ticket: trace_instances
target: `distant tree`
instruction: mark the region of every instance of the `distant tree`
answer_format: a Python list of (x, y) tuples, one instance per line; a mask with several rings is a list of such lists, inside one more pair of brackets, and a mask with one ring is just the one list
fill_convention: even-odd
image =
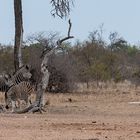
[(109, 36), (110, 44), (108, 47), (111, 49), (111, 53), (113, 51), (121, 51), (119, 50), (124, 51), (127, 47), (127, 43), (121, 36), (120, 38), (117, 32), (113, 32), (112, 34), (111, 32)]
[(8, 45), (4, 46), (1, 46), (0, 49), (0, 73), (12, 73), (14, 71), (14, 67), (13, 54), (14, 54), (13, 51), (14, 51), (12, 47), (10, 46), (6, 46)]

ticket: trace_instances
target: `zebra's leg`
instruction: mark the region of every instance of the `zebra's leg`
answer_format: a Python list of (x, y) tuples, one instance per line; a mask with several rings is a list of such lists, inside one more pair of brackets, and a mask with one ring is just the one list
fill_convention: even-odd
[(16, 107), (16, 101), (11, 101), (12, 105), (12, 112), (14, 112)]
[(26, 103), (26, 104), (28, 108), (31, 104), (31, 98), (29, 97), (24, 100)]
[(45, 99), (44, 92), (41, 96), (40, 101), (41, 101), (40, 105), (43, 107), (45, 104)]
[(31, 97), (30, 95), (28, 98), (28, 104), (31, 105), (32, 104)]
[(18, 106), (18, 108), (21, 109), (21, 100), (19, 99), (17, 100)]
[[(5, 108), (8, 109), (9, 109), (9, 104), (10, 104), (9, 100), (7, 96), (5, 96)], [(5, 94), (7, 94), (6, 92)]]

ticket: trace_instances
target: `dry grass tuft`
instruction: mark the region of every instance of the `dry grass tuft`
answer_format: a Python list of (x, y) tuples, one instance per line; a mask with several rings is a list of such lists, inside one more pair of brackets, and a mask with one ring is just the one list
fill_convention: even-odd
[(4, 92), (0, 92), (0, 104), (4, 104), (5, 102)]

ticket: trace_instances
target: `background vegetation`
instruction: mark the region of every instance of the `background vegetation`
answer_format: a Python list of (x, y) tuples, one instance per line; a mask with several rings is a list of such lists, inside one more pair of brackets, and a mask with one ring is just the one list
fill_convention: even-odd
[[(52, 55), (49, 61), (49, 69), (51, 73), (48, 90), (55, 92), (64, 92), (68, 90), (73, 88), (77, 82), (81, 82), (86, 83), (88, 88), (90, 82), (95, 82), (98, 87), (100, 82), (105, 82), (110, 81), (119, 82), (124, 80), (128, 80), (132, 82), (137, 85), (139, 84), (140, 70), (140, 65), (139, 61), (140, 57), (140, 51), (139, 46), (130, 44), (116, 33), (110, 33), (109, 38), (110, 43), (106, 43), (102, 37), (102, 33), (100, 29), (90, 33), (88, 39), (83, 42), (78, 41), (72, 45), (69, 43), (63, 44), (63, 48)], [(55, 32), (46, 36), (42, 34), (38, 34), (30, 36), (27, 43), (26, 42), (23, 49), (22, 47), (23, 56), (23, 60), (25, 64), (31, 64), (33, 76), (32, 81), (36, 83), (39, 79), (40, 71), (41, 53), (44, 48), (49, 50), (52, 49), (48, 46), (53, 46), (53, 42), (54, 43), (58, 36)], [(12, 73), (14, 70), (13, 57), (14, 53), (13, 46), (0, 45), (0, 74), (7, 73)]]

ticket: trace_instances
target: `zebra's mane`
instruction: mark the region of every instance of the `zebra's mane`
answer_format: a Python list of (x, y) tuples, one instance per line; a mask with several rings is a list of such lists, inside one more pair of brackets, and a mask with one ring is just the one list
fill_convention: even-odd
[(28, 65), (24, 65), (20, 67), (17, 71), (12, 74), (15, 75), (16, 75), (20, 73), (24, 70), (27, 69), (25, 70), (29, 70), (29, 66)]

